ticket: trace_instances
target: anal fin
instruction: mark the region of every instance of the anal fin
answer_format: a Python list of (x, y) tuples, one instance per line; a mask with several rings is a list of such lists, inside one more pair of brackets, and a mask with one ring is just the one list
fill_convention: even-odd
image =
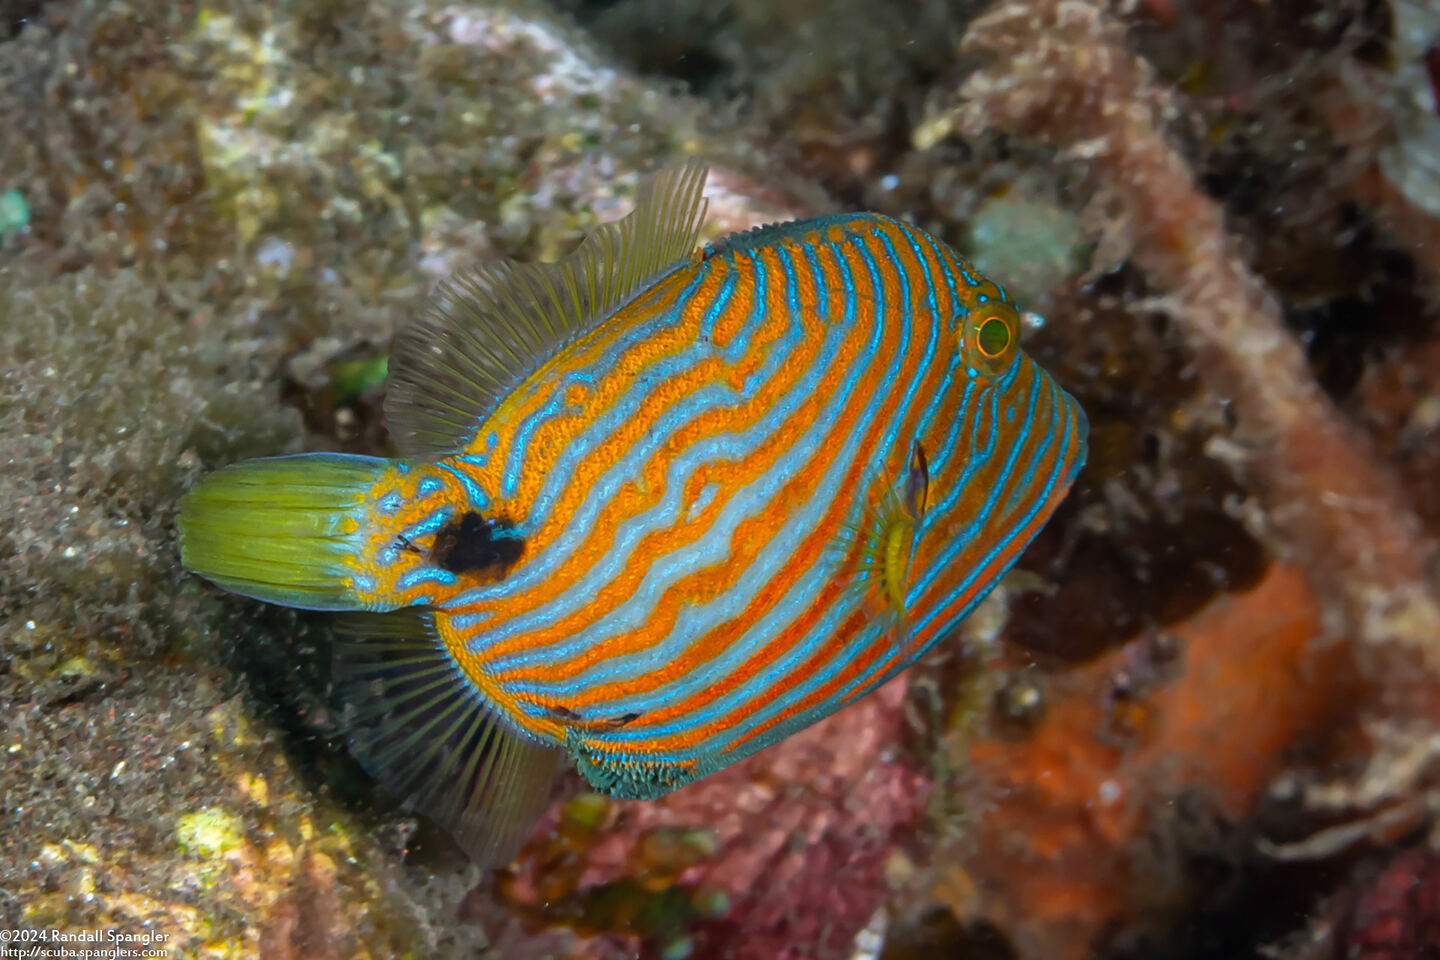
[(350, 711), (352, 752), (386, 787), (446, 828), (471, 858), (484, 869), (508, 863), (517, 854), (542, 811), (564, 750), (558, 746), (537, 740), (514, 727), (467, 679), (441, 643), (429, 611), (414, 608), (387, 614), (354, 614), (341, 617), (338, 627), (346, 636), (337, 640), (335, 667), (336, 690)]

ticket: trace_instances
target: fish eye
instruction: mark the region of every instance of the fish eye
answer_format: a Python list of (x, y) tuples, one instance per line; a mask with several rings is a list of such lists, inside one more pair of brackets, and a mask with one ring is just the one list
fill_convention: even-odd
[(971, 377), (986, 380), (1000, 375), (1008, 368), (1017, 351), (1019, 340), (1019, 317), (1008, 304), (992, 302), (983, 306), (983, 310), (964, 316), (959, 332), (958, 346)]
[(1012, 338), (1009, 327), (1001, 318), (993, 316), (981, 321), (976, 336), (976, 347), (984, 358), (993, 360), (1001, 356), (1009, 346)]

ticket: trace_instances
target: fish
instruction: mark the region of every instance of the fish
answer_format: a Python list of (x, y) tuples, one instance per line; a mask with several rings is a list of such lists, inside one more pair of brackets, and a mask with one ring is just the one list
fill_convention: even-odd
[(568, 256), (552, 263), (484, 262), (445, 279), (393, 342), (385, 415), (398, 458), (316, 453), (241, 461), (206, 476), (182, 499), (176, 527), (183, 566), (229, 591), (270, 603), (338, 612), (334, 672), (354, 755), (383, 784), (444, 827), (482, 867), (508, 863), (521, 849), (567, 761), (600, 793), (650, 801), (756, 753), (864, 697), (942, 641), (994, 586), (1063, 500), (1086, 459), (1088, 424), (1082, 407), (1021, 349), (1021, 314), (1005, 290), (933, 235), (878, 212), (835, 214), (759, 227), (697, 246), (707, 210), (704, 162), (687, 159), (642, 181), (631, 213), (596, 229)]

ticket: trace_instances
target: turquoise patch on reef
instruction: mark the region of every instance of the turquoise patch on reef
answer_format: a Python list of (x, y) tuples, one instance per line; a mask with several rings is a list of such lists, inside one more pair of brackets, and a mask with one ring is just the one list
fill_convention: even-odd
[(30, 223), (30, 210), (27, 202), (20, 192), (15, 190), (10, 190), (0, 195), (0, 235), (23, 229)]

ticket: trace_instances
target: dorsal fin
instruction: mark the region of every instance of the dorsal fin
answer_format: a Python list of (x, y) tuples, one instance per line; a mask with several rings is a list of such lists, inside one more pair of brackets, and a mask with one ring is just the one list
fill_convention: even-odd
[(786, 240), (802, 238), (809, 234), (823, 231), (832, 226), (850, 227), (855, 220), (867, 215), (847, 214), (828, 214), (800, 220), (767, 223), (721, 237), (707, 246), (706, 257), (741, 251), (747, 251)]
[(644, 180), (637, 192), (635, 209), (623, 219), (597, 228), (568, 257), (553, 263), (499, 262), (462, 270), (440, 284), (420, 315), (397, 335), (390, 364), (391, 378), (385, 411), (392, 439), (402, 456), (448, 455), (463, 446), (503, 397), (558, 350), (692, 252), (708, 206), (702, 195), (707, 166), (691, 159)]

